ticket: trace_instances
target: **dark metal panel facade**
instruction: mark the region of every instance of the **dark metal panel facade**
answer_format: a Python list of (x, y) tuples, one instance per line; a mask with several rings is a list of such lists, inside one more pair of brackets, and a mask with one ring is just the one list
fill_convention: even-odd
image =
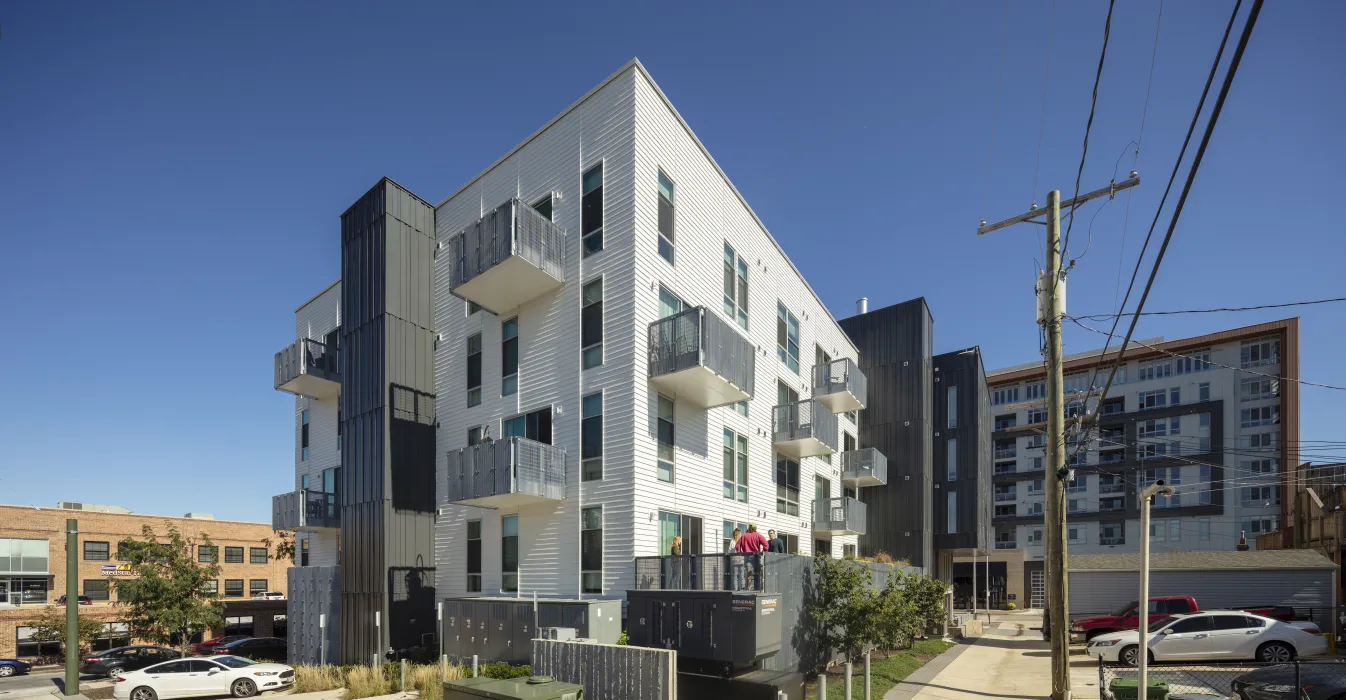
[(434, 633), (434, 452), (433, 289), (434, 213), (429, 205), (385, 177), (342, 215), (342, 346), (348, 349), (340, 355), (342, 376), (351, 378), (342, 390), (342, 502), (341, 553), (342, 659), (361, 663), (392, 649), (403, 649), (421, 643), (423, 635)]
[[(936, 551), (987, 549), (992, 508), (991, 470), (992, 458), (990, 402), (980, 350), (975, 347), (935, 356), (933, 360), (933, 440), (932, 444), (934, 489), (933, 508), (934, 538)], [(950, 529), (947, 494), (951, 491), (957, 494), (954, 528)], [(949, 440), (955, 440), (953, 472), (955, 479), (950, 482)], [(949, 408), (951, 386), (955, 391), (952, 415)]]
[(932, 409), (932, 318), (923, 297), (838, 321), (859, 351), (859, 366), (868, 379), (868, 405), (860, 414), (859, 446), (877, 448), (888, 457), (888, 484), (862, 488), (858, 497), (868, 505), (866, 533), (858, 539), (862, 556), (884, 552), (929, 571), (933, 566), (932, 554), (933, 540), (931, 423)]

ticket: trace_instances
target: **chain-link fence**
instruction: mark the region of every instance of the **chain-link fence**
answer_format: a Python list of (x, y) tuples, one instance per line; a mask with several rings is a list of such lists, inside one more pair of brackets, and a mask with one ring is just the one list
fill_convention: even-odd
[[(1226, 698), (1241, 700), (1341, 700), (1346, 698), (1346, 662), (1335, 660), (1312, 660), (1278, 664), (1251, 662), (1200, 663), (1182, 664), (1165, 663), (1149, 665), (1147, 670), (1148, 700), (1214, 700)], [(1138, 700), (1138, 668), (1127, 665), (1100, 663), (1099, 668), (1099, 687), (1102, 700)]]

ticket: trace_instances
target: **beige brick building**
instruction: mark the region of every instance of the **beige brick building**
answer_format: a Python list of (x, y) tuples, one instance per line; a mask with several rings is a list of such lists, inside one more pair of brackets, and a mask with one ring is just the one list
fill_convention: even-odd
[[(106, 635), (96, 648), (110, 648), (130, 642), (116, 604), (115, 579), (126, 574), (117, 552), (118, 542), (129, 537), (139, 538), (146, 524), (162, 535), (170, 523), (193, 541), (193, 555), (201, 561), (216, 560), (222, 568), (215, 588), (226, 604), (228, 631), (264, 636), (275, 634), (281, 637), (286, 630), (285, 601), (251, 601), (252, 595), (269, 591), (285, 591), (289, 559), (276, 560), (275, 551), (281, 537), (269, 524), (218, 520), (206, 516), (178, 517), (132, 514), (118, 507), (88, 506), (81, 510), (66, 508), (0, 505), (0, 657), (33, 657), (53, 653), (52, 645), (39, 645), (28, 640), (30, 622), (40, 614), (43, 606), (56, 604), (66, 589), (65, 523), (68, 518), (78, 519), (78, 594), (93, 599), (93, 606), (80, 606), (80, 613), (105, 622)], [(202, 544), (208, 536), (212, 546)]]

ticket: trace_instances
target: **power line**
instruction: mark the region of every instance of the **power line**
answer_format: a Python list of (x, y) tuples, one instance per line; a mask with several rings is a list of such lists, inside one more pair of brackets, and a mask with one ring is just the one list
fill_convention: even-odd
[[(1073, 198), (1078, 198), (1080, 184), (1088, 150), (1091, 129), (1094, 118), (1099, 85), (1104, 64), (1110, 35), (1110, 26), (1116, 0), (1109, 0), (1108, 13), (1105, 22), (1105, 26), (1101, 51), (1092, 92), (1090, 109), (1085, 131), (1080, 164), (1078, 169)], [(1078, 206), (1072, 206), (1068, 214), (1067, 230), (1064, 237), (1062, 246), (1063, 256), (1068, 256), (1070, 233), (1073, 226), (1074, 211)]]
[[(1138, 315), (1145, 316), (1191, 314), (1230, 312), (1238, 312), (1256, 310), (1302, 306), (1341, 302), (1346, 301), (1346, 297), (1340, 297), (1316, 300), (1241, 307), (1224, 307), (1218, 308), (1143, 312)], [(1106, 320), (1131, 314), (1119, 313), (1117, 314), (1096, 314), (1065, 317), (1074, 320)]]

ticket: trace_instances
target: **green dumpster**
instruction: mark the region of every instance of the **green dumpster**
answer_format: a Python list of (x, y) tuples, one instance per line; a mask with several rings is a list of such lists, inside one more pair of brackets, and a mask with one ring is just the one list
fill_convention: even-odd
[(479, 677), (453, 681), (448, 681), (443, 684), (444, 700), (478, 700), (482, 699), (497, 700), (583, 700), (583, 691), (581, 686), (557, 681), (548, 676), (531, 676), (533, 677), (502, 680)]
[[(1111, 681), (1109, 688), (1115, 700), (1138, 700), (1138, 678), (1116, 678)], [(1168, 700), (1169, 694), (1168, 685), (1165, 681), (1152, 678), (1147, 678), (1147, 700)]]

